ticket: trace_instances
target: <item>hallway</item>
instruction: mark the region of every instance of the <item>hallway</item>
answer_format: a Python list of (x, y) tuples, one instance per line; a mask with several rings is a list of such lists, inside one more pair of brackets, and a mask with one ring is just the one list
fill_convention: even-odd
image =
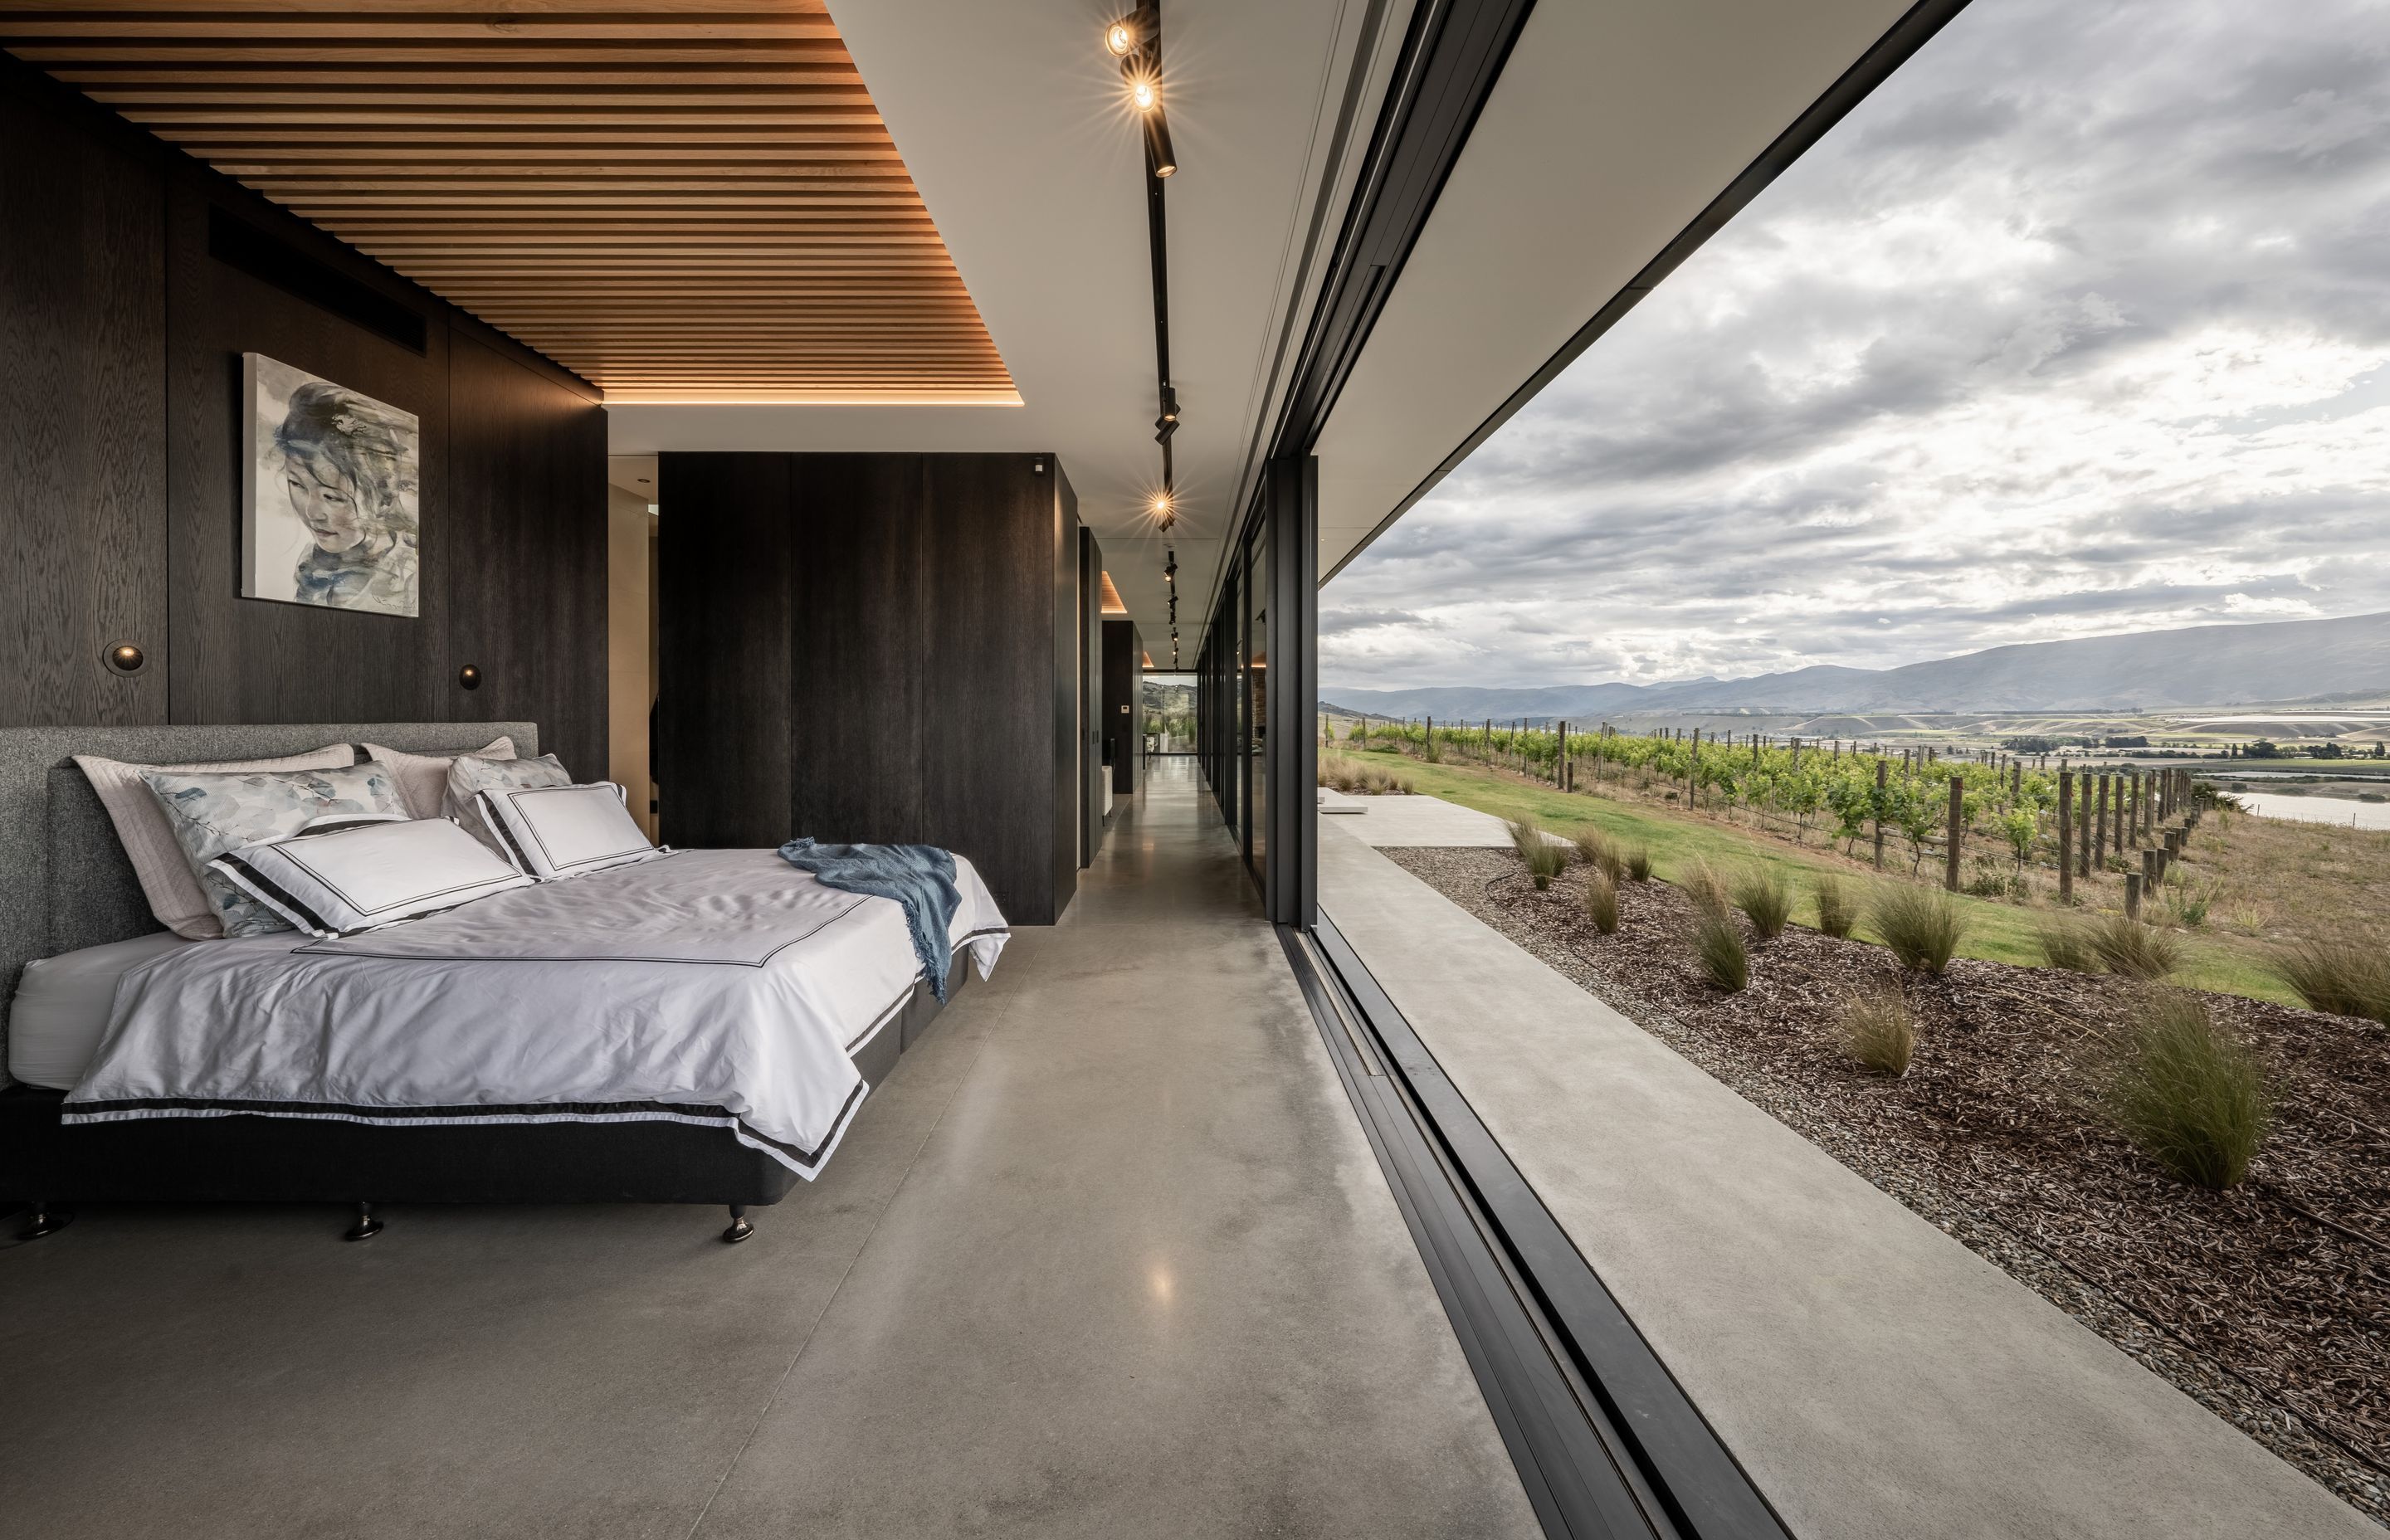
[(1528, 1535), (1537, 1532), (1511, 1465), (1273, 935), (1187, 760), (1163, 760), (1142, 795), (1124, 804), (1061, 925), (1019, 931), (992, 982), (972, 985), (876, 1095), (822, 1179), (759, 1214), (752, 1242), (722, 1248), (710, 1213), (666, 1207), (392, 1210), (390, 1232), (365, 1247), (337, 1243), (338, 1217), (321, 1209), (93, 1208), (59, 1237), (0, 1255), (0, 1338), (14, 1392), (0, 1407), (0, 1469), (23, 1534), (218, 1535)]

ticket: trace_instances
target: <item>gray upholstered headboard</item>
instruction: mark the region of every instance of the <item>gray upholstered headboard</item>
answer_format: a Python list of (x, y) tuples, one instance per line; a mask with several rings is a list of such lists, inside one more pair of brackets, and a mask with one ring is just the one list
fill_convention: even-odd
[(536, 724), (497, 723), (289, 725), (0, 728), (0, 1064), (5, 1064), (6, 1007), (26, 961), (160, 930), (104, 808), (71, 756), (80, 752), (144, 764), (256, 759), (302, 752), (336, 742), (374, 742), (409, 752), (439, 752), (478, 748), (502, 734), (512, 737), (520, 754), (539, 753)]

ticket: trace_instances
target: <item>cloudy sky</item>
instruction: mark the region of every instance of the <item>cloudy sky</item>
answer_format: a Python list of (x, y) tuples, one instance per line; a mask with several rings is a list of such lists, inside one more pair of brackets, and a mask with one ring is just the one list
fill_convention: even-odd
[(1323, 680), (1329, 687), (1517, 686), (1745, 674), (1820, 662), (1876, 668), (2006, 643), (2177, 625), (2390, 610), (2390, 3), (2380, 0), (1977, 0), (1963, 14), (1322, 593)]

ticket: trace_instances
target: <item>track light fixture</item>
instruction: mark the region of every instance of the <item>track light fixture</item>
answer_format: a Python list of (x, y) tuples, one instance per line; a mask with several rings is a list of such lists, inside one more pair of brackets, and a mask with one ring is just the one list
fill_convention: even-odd
[(1166, 561), (1163, 572), (1166, 583), (1174, 584), (1177, 567), (1175, 557), (1175, 549), (1166, 549)]
[[(1177, 169), (1163, 98), (1159, 0), (1142, 0), (1132, 12), (1108, 24), (1103, 36), (1107, 53), (1117, 60), (1131, 103), (1137, 112), (1145, 143), (1150, 251), (1153, 301), (1159, 410), (1154, 422), (1155, 438), (1163, 452), (1160, 488), (1149, 505), (1161, 531), (1169, 532), (1176, 519), (1173, 439), (1180, 422), (1180, 407), (1171, 380), (1164, 185)], [(1175, 552), (1164, 579), (1175, 584)]]

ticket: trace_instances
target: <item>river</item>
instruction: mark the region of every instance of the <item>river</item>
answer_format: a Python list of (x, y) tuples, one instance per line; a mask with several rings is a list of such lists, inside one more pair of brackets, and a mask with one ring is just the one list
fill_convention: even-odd
[(2390, 830), (2390, 802), (2359, 802), (2349, 799), (2301, 796), (2278, 793), (2235, 792), (2234, 799), (2253, 813), (2268, 817), (2329, 824), (2374, 830)]

